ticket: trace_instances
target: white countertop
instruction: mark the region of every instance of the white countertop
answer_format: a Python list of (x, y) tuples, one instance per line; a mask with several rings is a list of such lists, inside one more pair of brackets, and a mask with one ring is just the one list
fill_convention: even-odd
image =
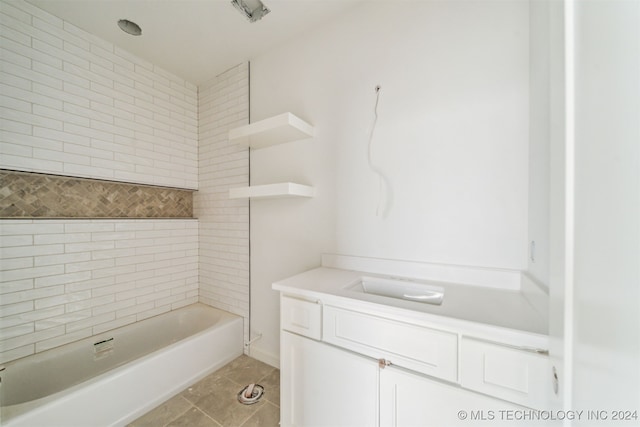
[(287, 294), (317, 300), (324, 304), (337, 305), (347, 309), (350, 304), (370, 313), (394, 317), (400, 320), (405, 319), (458, 332), (468, 336), (518, 346), (530, 347), (540, 349), (548, 349), (548, 321), (544, 314), (539, 312), (519, 290), (500, 289), (471, 285), (465, 285), (421, 280), (417, 282), (436, 285), (444, 288), (444, 299), (442, 305), (435, 305), (369, 294), (348, 289), (363, 276), (374, 277), (389, 277), (370, 273), (324, 267), (320, 267), (274, 283), (272, 288)]

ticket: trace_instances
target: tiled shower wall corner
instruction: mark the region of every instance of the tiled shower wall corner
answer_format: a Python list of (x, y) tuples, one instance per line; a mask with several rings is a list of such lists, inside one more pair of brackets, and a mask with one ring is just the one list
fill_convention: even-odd
[(242, 316), (245, 320), (245, 342), (248, 338), (249, 318), (249, 202), (245, 199), (229, 199), (228, 189), (249, 185), (249, 149), (227, 141), (229, 129), (249, 123), (249, 65), (245, 63), (232, 68), (199, 88), (199, 191), (194, 196), (194, 211), (200, 222), (200, 301)]
[(193, 219), (157, 220), (0, 220), (1, 259), (0, 330), (0, 363), (6, 362), (115, 328), (198, 301), (198, 221)]
[(0, 141), (0, 168), (197, 189), (197, 87), (153, 65), (22, 0), (4, 0), (0, 3), (1, 23), (0, 41), (2, 70), (0, 84), (0, 100), (2, 137)]
[[(1, 0), (0, 5), (0, 130), (0, 168), (18, 171), (26, 171), (193, 189), (197, 187), (198, 150), (197, 143), (197, 87), (22, 0)], [(2, 254), (0, 269), (0, 362), (5, 362), (120, 326), (198, 300), (198, 221), (193, 219), (165, 220), (154, 219), (118, 220), (12, 220), (0, 220), (0, 250)]]

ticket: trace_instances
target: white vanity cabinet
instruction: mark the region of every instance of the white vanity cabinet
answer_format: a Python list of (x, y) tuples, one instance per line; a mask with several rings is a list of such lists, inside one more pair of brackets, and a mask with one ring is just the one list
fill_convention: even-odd
[(522, 426), (522, 419), (512, 418), (515, 414), (547, 409), (553, 389), (545, 336), (515, 328), (496, 327), (491, 324), (445, 316), (444, 310), (455, 311), (456, 290), (449, 288), (452, 301), (435, 315), (421, 311), (422, 306), (389, 302), (384, 298), (348, 293), (362, 273), (320, 268), (273, 285), (281, 294), (281, 426), (384, 426), (404, 427), (477, 426)]
[(413, 372), (390, 366), (380, 370), (379, 383), (380, 426), (389, 427), (445, 426), (450, 427), (456, 426), (465, 427), (483, 425), (508, 425), (508, 422), (503, 423), (500, 416), (500, 411), (517, 411), (525, 408), (481, 394), (471, 392), (456, 385), (439, 381), (433, 378), (429, 378)]
[(374, 361), (320, 342), (287, 332), (281, 332), (281, 425), (306, 427), (377, 426), (378, 393), (377, 376), (378, 367)]
[(324, 309), (323, 318), (323, 341), (377, 359), (385, 359), (399, 366), (435, 377), (451, 381), (457, 381), (457, 354), (458, 338), (457, 334), (395, 320), (387, 317), (373, 315), (327, 305)]
[[(379, 361), (283, 330), (281, 334), (281, 425), (303, 427), (354, 427), (358, 426), (405, 427), (475, 426), (485, 422), (500, 426), (499, 411), (525, 409), (519, 406), (481, 394), (466, 390), (454, 384), (444, 382), (410, 371), (392, 366), (381, 366)], [(460, 417), (460, 410), (465, 412), (464, 418)]]

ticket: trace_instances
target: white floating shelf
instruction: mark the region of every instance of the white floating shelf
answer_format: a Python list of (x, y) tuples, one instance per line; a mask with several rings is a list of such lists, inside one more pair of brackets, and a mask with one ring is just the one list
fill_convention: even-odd
[(315, 128), (301, 119), (288, 112), (241, 127), (229, 130), (229, 141), (256, 149), (267, 147), (272, 145), (294, 141), (309, 138), (315, 136)]
[(296, 197), (315, 197), (315, 191), (314, 187), (288, 182), (283, 183), (279, 183), (263, 185), (235, 188), (229, 190), (229, 196), (231, 199), (240, 198), (273, 198)]

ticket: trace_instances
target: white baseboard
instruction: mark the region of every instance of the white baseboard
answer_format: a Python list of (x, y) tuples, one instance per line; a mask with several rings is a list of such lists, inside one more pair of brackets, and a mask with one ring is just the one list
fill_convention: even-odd
[(252, 345), (249, 350), (249, 356), (262, 362), (279, 369), (280, 367), (280, 361), (279, 356), (269, 352), (267, 352), (259, 348)]

